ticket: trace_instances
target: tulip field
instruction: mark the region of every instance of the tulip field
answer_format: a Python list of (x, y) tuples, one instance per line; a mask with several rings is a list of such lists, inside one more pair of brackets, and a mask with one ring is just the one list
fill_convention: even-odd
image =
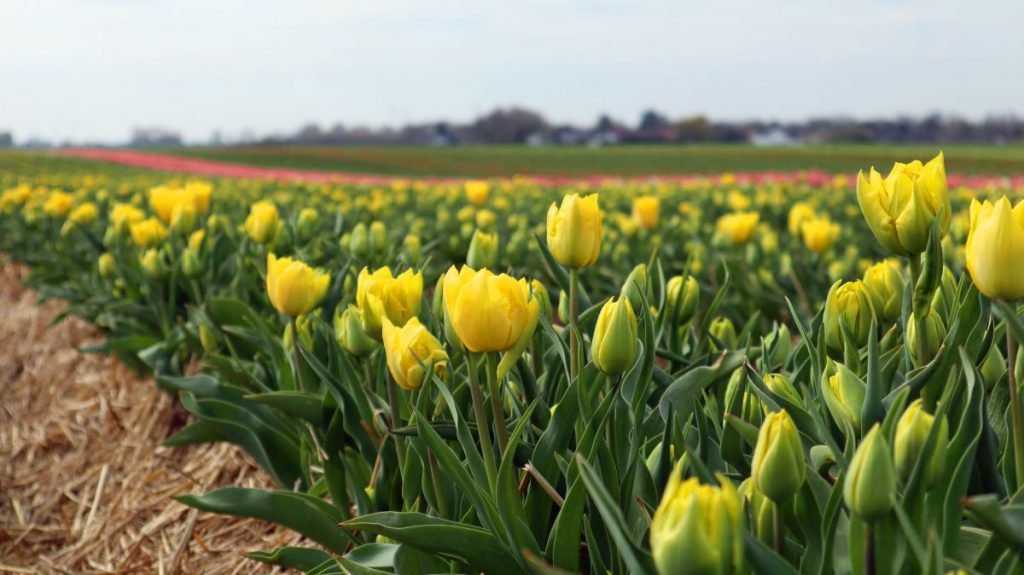
[(84, 351), (107, 354), (153, 380), (187, 412), (166, 445), (232, 444), (263, 470), (276, 487), (230, 486), (179, 493), (166, 504), (270, 522), (298, 535), (294, 546), (237, 550), (253, 571), (264, 564), (312, 574), (814, 574), (1024, 574), (1024, 362), (1018, 350), (1024, 339), (1024, 182), (1020, 176), (946, 171), (958, 158), (931, 153), (859, 166), (860, 174), (725, 172), (660, 180), (402, 179), (362, 182), (197, 178), (38, 155), (0, 156), (0, 256), (32, 270), (24, 283), (99, 329), (105, 341)]

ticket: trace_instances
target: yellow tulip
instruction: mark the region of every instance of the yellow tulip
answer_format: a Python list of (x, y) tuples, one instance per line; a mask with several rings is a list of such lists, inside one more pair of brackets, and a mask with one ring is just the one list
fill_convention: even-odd
[(469, 180), (464, 183), (464, 188), (467, 199), (472, 203), (478, 205), (484, 204), (487, 200), (490, 188), (487, 181), (475, 180)]
[(79, 225), (87, 225), (93, 223), (96, 219), (98, 215), (98, 210), (95, 204), (91, 202), (86, 202), (74, 209), (68, 216), (68, 220), (74, 224)]
[(637, 334), (638, 329), (636, 316), (628, 298), (622, 297), (618, 301), (614, 298), (605, 303), (599, 314), (593, 335), (591, 351), (594, 364), (603, 372), (609, 374), (620, 374), (632, 366), (636, 358), (638, 349)]
[(189, 238), (188, 243), (188, 247), (193, 250), (198, 252), (201, 248), (204, 242), (206, 234), (205, 235), (205, 230), (200, 229), (192, 233)]
[(330, 276), (318, 270), (315, 270), (303, 262), (289, 258), (278, 258), (273, 254), (268, 254), (266, 287), (271, 302), (278, 311), (293, 318), (305, 313), (316, 307), (326, 294), (330, 281)]
[(55, 192), (50, 194), (43, 206), (43, 211), (47, 214), (53, 217), (65, 217), (71, 208), (74, 200), (71, 195), (63, 192)]
[(135, 224), (141, 221), (145, 218), (144, 212), (138, 208), (129, 204), (120, 203), (115, 205), (111, 211), (110, 220), (112, 227), (119, 233), (129, 229), (131, 225)]
[(825, 331), (826, 344), (833, 349), (839, 351), (844, 349), (843, 344), (844, 340), (841, 324), (841, 318), (845, 321), (855, 341), (851, 342), (858, 348), (864, 346), (867, 342), (874, 313), (870, 293), (863, 281), (844, 282), (840, 280), (833, 284), (827, 296), (823, 317), (823, 327)]
[(804, 222), (815, 218), (815, 210), (810, 204), (803, 202), (797, 202), (791, 208), (788, 215), (788, 229), (791, 234), (796, 235), (800, 233)]
[(108, 279), (114, 276), (117, 272), (117, 264), (113, 255), (109, 253), (103, 253), (98, 257), (97, 265), (99, 273), (102, 278)]
[(643, 196), (634, 200), (633, 205), (633, 218), (640, 226), (646, 229), (652, 229), (658, 226), (660, 207), (660, 199), (656, 196)]
[(891, 322), (899, 318), (902, 306), (902, 301), (905, 285), (898, 262), (893, 260), (885, 260), (871, 266), (865, 271), (863, 281), (871, 297), (873, 309), (880, 319)]
[(245, 221), (245, 229), (252, 240), (260, 244), (265, 245), (271, 243), (275, 239), (280, 219), (278, 211), (275, 205), (267, 201), (261, 201), (256, 203), (252, 206), (249, 214)]
[(432, 335), (419, 321), (416, 317), (412, 317), (402, 328), (397, 327), (385, 318), (382, 329), (382, 336), (388, 368), (396, 383), (404, 389), (413, 390), (420, 388), (429, 370), (443, 379), (447, 373), (448, 357), (437, 338)]
[(838, 238), (840, 231), (839, 225), (832, 222), (827, 218), (814, 218), (804, 222), (801, 227), (801, 232), (804, 243), (811, 251), (820, 254), (829, 250)]
[(149, 203), (154, 212), (163, 223), (169, 224), (182, 217), (180, 212), (184, 211), (191, 214), (194, 220), (194, 215), (208, 211), (210, 194), (213, 189), (208, 185), (195, 183), (184, 188), (164, 186), (159, 186), (149, 190)]
[(740, 497), (728, 479), (718, 475), (719, 486), (702, 484), (695, 478), (682, 480), (681, 465), (677, 465), (670, 478), (660, 503), (653, 517), (650, 530), (650, 543), (653, 559), (660, 575), (684, 573), (699, 575), (730, 575), (743, 572), (743, 515)]
[(420, 312), (423, 288), (423, 280), (422, 273), (408, 269), (397, 277), (393, 276), (391, 269), (384, 266), (371, 273), (365, 266), (358, 277), (356, 293), (356, 303), (362, 317), (366, 331), (373, 337), (380, 339), (384, 319), (387, 318), (393, 325), (404, 325)]
[(572, 268), (580, 268), (592, 265), (596, 262), (600, 253), (603, 215), (599, 207), (597, 193), (581, 198), (576, 194), (569, 194), (562, 199), (561, 207), (552, 202), (547, 214), (547, 243), (552, 254), (562, 265)]
[(897, 163), (885, 179), (872, 167), (866, 177), (863, 172), (858, 173), (857, 195), (859, 204), (870, 228), (883, 247), (897, 255), (904, 256), (921, 254), (927, 246), (930, 224), (938, 220), (940, 235), (944, 236), (949, 226), (951, 215), (950, 201), (948, 194), (943, 154), (939, 154), (925, 165), (916, 160), (908, 164)]
[(465, 265), (459, 271), (453, 265), (444, 276), (443, 295), (448, 318), (458, 338), (470, 352), (506, 351), (511, 349), (524, 337), (531, 337), (539, 316), (540, 302), (533, 294), (526, 279), (517, 280), (505, 274), (496, 275), (486, 269), (476, 271)]
[(717, 230), (725, 237), (731, 240), (734, 245), (741, 245), (748, 242), (756, 229), (760, 219), (760, 214), (756, 212), (738, 212), (725, 215), (720, 217), (717, 222)]
[(155, 218), (150, 218), (145, 220), (132, 224), (130, 228), (130, 234), (135, 244), (140, 248), (153, 248), (159, 246), (164, 240), (167, 234), (167, 230), (159, 220)]
[(983, 294), (992, 299), (1016, 300), (1024, 297), (1024, 233), (1024, 200), (1012, 207), (1008, 198), (1004, 196), (993, 204), (987, 200), (982, 204), (973, 199), (970, 208), (970, 229), (966, 244), (966, 265), (974, 283)]
[(752, 460), (751, 474), (759, 490), (767, 497), (777, 503), (783, 503), (796, 494), (806, 480), (806, 467), (802, 442), (794, 423), (789, 415), (784, 409), (767, 416), (760, 429)]

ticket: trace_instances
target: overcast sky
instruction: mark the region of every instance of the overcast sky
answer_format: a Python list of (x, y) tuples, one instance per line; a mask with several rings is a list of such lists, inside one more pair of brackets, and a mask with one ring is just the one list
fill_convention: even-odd
[(380, 126), (443, 119), (462, 121), (501, 105), (517, 104), (540, 110), (548, 119), (589, 125), (603, 112), (633, 123), (650, 106), (675, 117), (700, 113), (723, 119), (760, 118), (800, 119), (815, 115), (842, 114), (863, 117), (949, 112), (977, 118), (990, 113), (1024, 113), (1024, 0), (880, 0), (866, 1), (784, 0), (682, 1), (522, 0), (501, 3), (476, 0), (290, 0), (0, 0), (0, 131), (11, 130), (20, 142), (31, 136), (114, 141), (126, 140), (133, 126), (159, 126), (180, 130), (189, 141), (206, 140), (218, 128), (231, 137), (249, 128), (258, 134), (293, 130), (306, 123)]

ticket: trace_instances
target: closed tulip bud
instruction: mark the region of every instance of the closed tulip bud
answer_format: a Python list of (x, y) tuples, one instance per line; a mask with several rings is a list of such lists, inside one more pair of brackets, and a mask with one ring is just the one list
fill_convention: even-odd
[(370, 247), (369, 232), (366, 225), (360, 221), (352, 230), (350, 238), (349, 249), (353, 256), (360, 259), (366, 258), (370, 253)]
[(885, 517), (891, 509), (893, 496), (897, 489), (897, 479), (891, 450), (878, 424), (875, 424), (865, 436), (851, 460), (844, 479), (843, 494), (846, 505), (857, 517), (868, 522), (873, 522)]
[(275, 240), (277, 233), (280, 220), (278, 211), (275, 205), (267, 201), (261, 201), (252, 205), (250, 212), (245, 221), (244, 227), (246, 232), (253, 241), (264, 246), (271, 244)]
[(531, 292), (529, 285), (525, 279), (517, 280), (505, 274), (496, 275), (485, 269), (477, 271), (467, 266), (457, 269), (453, 265), (445, 275), (443, 286), (446, 315), (459, 341), (471, 352), (509, 351), (523, 338), (531, 338), (539, 318), (540, 302)]
[(564, 290), (560, 290), (559, 293), (558, 307), (557, 311), (560, 322), (564, 325), (569, 325), (569, 299), (568, 295)]
[(861, 416), (866, 390), (866, 383), (844, 365), (829, 360), (827, 367), (822, 376), (822, 396), (830, 413), (841, 429), (846, 423), (857, 433), (860, 429)]
[(443, 379), (447, 376), (448, 357), (438, 340), (422, 325), (416, 317), (412, 317), (403, 327), (396, 327), (385, 317), (382, 329), (382, 338), (385, 350), (388, 369), (397, 384), (402, 388), (408, 390), (418, 390), (431, 372)]
[(637, 357), (637, 320), (629, 300), (624, 298), (613, 298), (604, 305), (599, 314), (592, 340), (591, 350), (593, 362), (602, 372), (613, 375), (622, 373), (631, 367)]
[(496, 215), (491, 211), (487, 209), (481, 209), (475, 213), (475, 223), (478, 229), (488, 231), (492, 230), (497, 219)]
[(659, 220), (660, 204), (660, 199), (656, 196), (644, 196), (635, 199), (633, 203), (633, 219), (641, 227), (648, 230), (656, 228)]
[(201, 345), (205, 353), (209, 354), (213, 354), (217, 352), (219, 348), (219, 336), (215, 330), (204, 324), (199, 324), (198, 331)]
[(467, 199), (472, 203), (478, 205), (484, 204), (487, 200), (490, 188), (488, 181), (476, 180), (467, 180), (464, 184), (464, 189)]
[(623, 284), (620, 293), (620, 298), (627, 298), (634, 310), (641, 309), (644, 304), (642, 295), (647, 297), (647, 301), (649, 301), (647, 266), (644, 264), (639, 264), (633, 268)]
[(915, 367), (919, 367), (936, 356), (946, 334), (946, 328), (941, 318), (933, 309), (929, 309), (928, 314), (923, 322), (926, 333), (925, 342), (928, 348), (923, 351), (925, 357), (920, 357), (916, 351), (922, 349), (919, 346), (918, 322), (914, 321), (908, 322), (907, 331), (907, 346), (916, 353), (910, 354)]
[(666, 299), (665, 308), (674, 325), (686, 323), (693, 319), (696, 314), (700, 301), (700, 288), (698, 282), (693, 276), (676, 276), (670, 279), (666, 288)]
[(898, 263), (891, 260), (886, 260), (870, 266), (865, 272), (863, 282), (871, 299), (872, 306), (880, 321), (891, 323), (897, 320), (901, 313), (903, 296), (906, 285)]
[(530, 287), (534, 298), (536, 298), (540, 305), (540, 314), (550, 320), (552, 319), (552, 304), (546, 287), (539, 281), (535, 279), (530, 281)]
[(767, 388), (774, 394), (798, 406), (803, 407), (803, 400), (799, 393), (786, 376), (778, 373), (764, 375), (764, 381)]
[(298, 325), (298, 329), (301, 345), (306, 349), (312, 349), (313, 344), (312, 320), (309, 314), (302, 314), (296, 318), (295, 323), (289, 322), (285, 327), (282, 340), (285, 348), (290, 352), (294, 352), (294, 334), (293, 325)]
[(725, 399), (725, 409), (726, 413), (739, 417), (743, 420), (756, 426), (760, 425), (763, 419), (764, 409), (760, 400), (755, 394), (749, 392), (746, 380), (745, 370), (737, 369), (731, 375), (726, 388)]
[(806, 467), (803, 448), (799, 433), (786, 410), (769, 414), (759, 430), (758, 438), (753, 455), (751, 473), (757, 487), (764, 495), (777, 504), (785, 502), (799, 491), (806, 479)]
[(204, 267), (201, 259), (197, 251), (190, 248), (188, 248), (183, 251), (181, 261), (181, 270), (185, 277), (190, 278), (198, 277), (203, 271)]
[[(897, 423), (894, 450), (896, 470), (901, 480), (905, 482), (909, 479), (917, 462), (923, 457), (929, 457), (924, 451), (927, 439), (935, 423), (935, 416), (924, 411), (922, 399), (917, 399), (908, 406)], [(935, 487), (941, 479), (944, 471), (946, 451), (949, 440), (948, 426), (944, 417), (940, 422), (939, 431), (925, 471), (925, 482), (928, 487)]]
[(293, 318), (308, 312), (317, 306), (326, 294), (330, 281), (330, 276), (309, 266), (303, 262), (289, 258), (278, 258), (271, 252), (268, 256), (266, 287), (271, 302), (278, 311)]
[(753, 478), (749, 478), (740, 485), (739, 493), (746, 501), (746, 506), (749, 511), (751, 521), (750, 529), (759, 540), (768, 545), (772, 544), (774, 532), (774, 512), (775, 507), (772, 503), (757, 487)]
[(1024, 297), (1024, 268), (1021, 264), (1024, 259), (1024, 200), (1013, 207), (1006, 196), (993, 203), (986, 201), (982, 203), (972, 199), (970, 210), (971, 225), (966, 245), (967, 269), (979, 291), (989, 298), (1013, 301)]
[(918, 255), (927, 247), (930, 226), (934, 220), (938, 222), (940, 234), (944, 236), (949, 226), (951, 215), (943, 157), (941, 153), (925, 165), (916, 160), (908, 164), (896, 163), (885, 180), (873, 167), (866, 177), (863, 172), (858, 174), (857, 195), (861, 209), (870, 228), (880, 243), (893, 254), (900, 256)]
[(765, 344), (769, 350), (774, 349), (773, 361), (775, 365), (780, 365), (785, 362), (792, 352), (793, 347), (792, 336), (790, 331), (787, 325), (781, 324), (765, 338)]
[(956, 279), (951, 271), (948, 267), (944, 267), (938, 287), (935, 291), (932, 301), (931, 307), (939, 313), (941, 317), (947, 317), (952, 305), (956, 298), (957, 286)]
[(404, 325), (412, 318), (418, 315), (422, 304), (423, 282), (422, 274), (409, 269), (394, 277), (389, 267), (382, 267), (371, 273), (364, 266), (358, 277), (356, 300), (366, 331), (375, 338), (380, 338), (385, 317), (394, 325)]
[(130, 226), (130, 233), (136, 246), (143, 249), (159, 247), (165, 239), (167, 234), (166, 229), (158, 219), (154, 218), (151, 218), (135, 223)]
[(468, 266), (475, 269), (492, 268), (496, 266), (498, 258), (499, 242), (497, 233), (487, 233), (477, 229), (473, 234), (469, 247), (466, 260)]
[(107, 279), (115, 276), (117, 272), (117, 266), (116, 261), (113, 255), (109, 253), (102, 253), (97, 260), (97, 266), (100, 277)]
[(189, 238), (187, 243), (187, 247), (197, 252), (201, 250), (204, 244), (206, 235), (205, 230), (200, 229), (192, 233)]
[(716, 227), (719, 235), (735, 245), (742, 245), (747, 243), (752, 238), (760, 219), (760, 214), (756, 212), (738, 212), (724, 215), (717, 220)]
[(154, 280), (162, 278), (166, 271), (166, 266), (158, 250), (154, 248), (152, 248), (145, 251), (140, 258), (140, 264), (146, 275), (149, 279)]
[(743, 542), (742, 507), (740, 498), (732, 484), (724, 477), (718, 476), (719, 486), (700, 484), (696, 478), (682, 480), (681, 465), (676, 465), (651, 523), (650, 542), (653, 560), (660, 575), (672, 575), (683, 573), (694, 575), (733, 575), (743, 572)]
[(840, 229), (839, 225), (832, 222), (826, 217), (814, 218), (804, 222), (801, 227), (801, 233), (804, 244), (812, 251), (819, 254), (827, 252), (834, 244), (838, 238), (840, 233)]
[(735, 349), (738, 345), (738, 338), (732, 321), (725, 317), (720, 317), (715, 318), (711, 323), (709, 327), (710, 334), (716, 338), (727, 349)]
[(420, 263), (422, 259), (422, 250), (420, 237), (414, 234), (410, 234), (405, 237), (403, 241), (403, 258), (406, 264), (412, 267), (417, 267)]
[(373, 254), (378, 257), (387, 252), (389, 241), (385, 224), (379, 221), (375, 221), (370, 224), (369, 233), (370, 250)]
[(297, 230), (300, 241), (306, 243), (316, 234), (319, 221), (319, 213), (314, 208), (305, 208), (300, 211), (297, 220)]
[(865, 345), (869, 336), (874, 313), (868, 289), (862, 281), (844, 282), (840, 280), (833, 284), (827, 296), (824, 313), (823, 324), (826, 342), (829, 348), (839, 351), (844, 349), (844, 336), (841, 327), (841, 318), (844, 320), (854, 339), (853, 343), (859, 348)]
[(68, 221), (75, 225), (86, 226), (95, 222), (98, 215), (98, 210), (95, 204), (91, 202), (86, 202), (74, 209), (68, 216)]
[(547, 215), (547, 241), (550, 251), (561, 264), (570, 268), (580, 268), (592, 265), (596, 262), (600, 253), (603, 215), (599, 208), (597, 193), (581, 198), (576, 194), (569, 194), (562, 199), (561, 207), (552, 202)]
[(334, 328), (336, 340), (346, 352), (356, 357), (365, 357), (371, 354), (377, 347), (377, 342), (366, 333), (358, 309), (350, 305), (343, 312), (335, 314), (334, 323)]
[(435, 284), (431, 302), (431, 310), (434, 317), (439, 318), (443, 317), (444, 311), (443, 288), (444, 274), (441, 274)]

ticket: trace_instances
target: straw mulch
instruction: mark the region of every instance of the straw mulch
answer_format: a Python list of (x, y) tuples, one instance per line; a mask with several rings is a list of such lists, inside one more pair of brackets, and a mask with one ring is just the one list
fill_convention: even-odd
[(296, 535), (265, 522), (198, 512), (169, 499), (178, 493), (201, 493), (220, 486), (271, 487), (271, 480), (237, 449), (226, 444), (173, 448), (160, 447), (161, 442), (185, 423), (187, 416), (165, 393), (158, 391), (151, 379), (138, 377), (110, 357), (76, 352), (75, 348), (100, 341), (97, 331), (74, 317), (52, 327), (47, 327), (62, 307), (54, 301), (38, 307), (35, 293), (20, 287), (25, 268), (0, 262), (0, 573), (273, 573), (278, 571), (243, 557), (247, 550), (268, 550), (298, 543)]

